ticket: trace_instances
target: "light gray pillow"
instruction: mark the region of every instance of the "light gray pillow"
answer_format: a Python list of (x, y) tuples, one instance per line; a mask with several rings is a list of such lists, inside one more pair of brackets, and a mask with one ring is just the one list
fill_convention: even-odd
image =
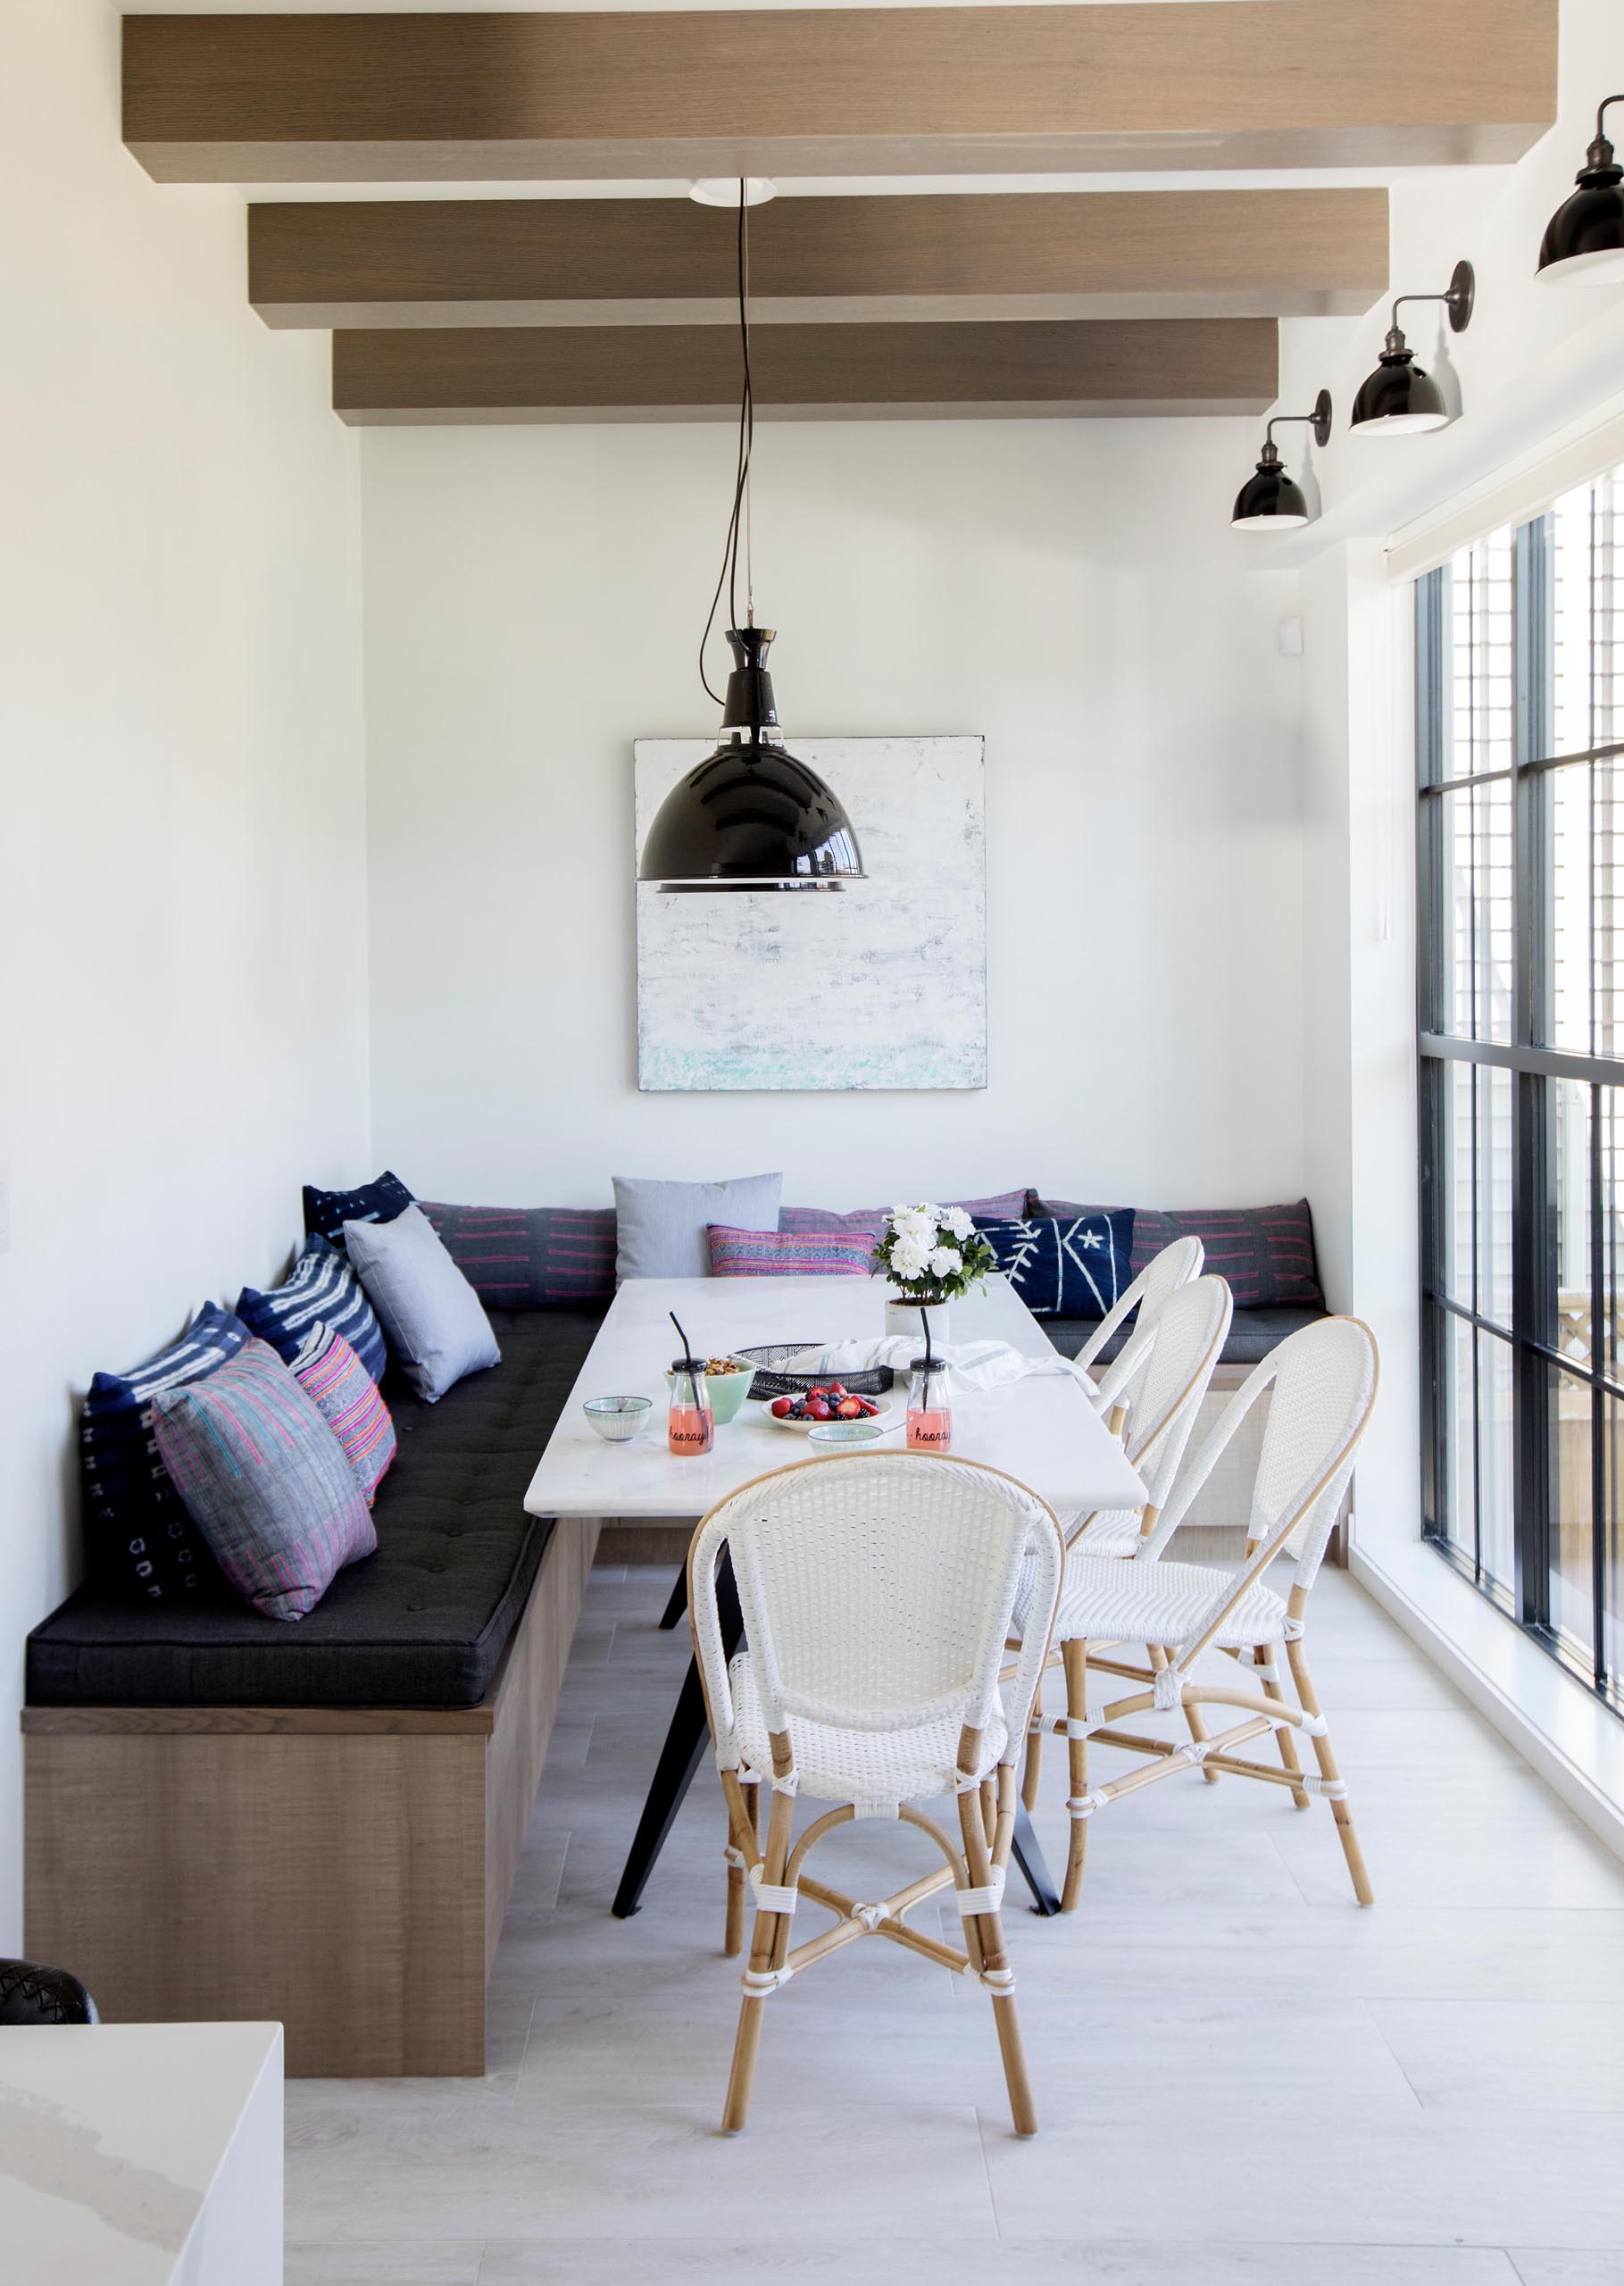
[(617, 1279), (704, 1277), (711, 1274), (707, 1225), (716, 1223), (746, 1230), (770, 1231), (778, 1230), (782, 1174), (771, 1173), (712, 1183), (613, 1178), (617, 1220)]
[(388, 1222), (346, 1222), (343, 1227), (347, 1256), (384, 1329), (391, 1355), (400, 1363), (412, 1389), (425, 1402), (434, 1403), (467, 1373), (499, 1364), (501, 1353), (479, 1298), (424, 1215), (414, 1205)]

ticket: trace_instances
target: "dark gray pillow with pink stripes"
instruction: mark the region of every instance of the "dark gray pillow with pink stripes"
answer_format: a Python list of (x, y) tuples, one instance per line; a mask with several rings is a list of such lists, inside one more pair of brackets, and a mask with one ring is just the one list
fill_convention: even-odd
[(510, 1209), (451, 1205), (424, 1200), (417, 1203), (452, 1258), (487, 1308), (555, 1310), (606, 1306), (614, 1295), (617, 1236), (614, 1209)]
[[(1183, 1236), (1199, 1236), (1205, 1250), (1204, 1271), (1227, 1280), (1237, 1309), (1284, 1306), (1324, 1307), (1324, 1296), (1319, 1284), (1310, 1205), (1305, 1197), (1296, 1202), (1253, 1209), (1210, 1210), (1137, 1210), (1130, 1270), (1136, 1278), (1163, 1248)], [(1044, 1215), (1062, 1217), (1115, 1211), (1097, 1206), (1051, 1200), (1041, 1205)]]

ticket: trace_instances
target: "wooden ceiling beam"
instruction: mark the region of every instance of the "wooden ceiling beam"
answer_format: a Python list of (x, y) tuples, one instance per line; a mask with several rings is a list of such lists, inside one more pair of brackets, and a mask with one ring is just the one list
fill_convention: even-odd
[[(758, 323), (950, 319), (1358, 314), (1387, 288), (1387, 195), (1382, 188), (784, 198), (753, 212), (750, 227), (752, 318)], [(737, 220), (730, 214), (670, 197), (256, 204), (249, 207), (249, 296), (271, 326), (609, 325), (735, 322)]]
[(123, 18), (124, 137), (155, 179), (179, 181), (522, 179), (1245, 167), (1443, 164), (1515, 160), (1555, 119), (1556, 0), (1169, 0), (1159, 5), (1099, 4), (649, 13), (132, 15)]
[[(1278, 326), (1269, 319), (913, 322), (762, 327), (751, 345), (757, 412), (763, 419), (1262, 413), (1277, 396)], [(343, 330), (333, 335), (334, 409), (354, 425), (733, 419), (741, 381), (737, 339), (722, 326)]]

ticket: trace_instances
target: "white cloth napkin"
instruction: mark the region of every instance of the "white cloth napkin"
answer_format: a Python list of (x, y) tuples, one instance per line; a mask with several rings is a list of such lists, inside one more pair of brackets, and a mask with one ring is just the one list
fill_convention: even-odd
[[(948, 1345), (935, 1353), (947, 1362), (949, 1393), (992, 1390), (1032, 1376), (1068, 1376), (1083, 1383), (1092, 1394), (1095, 1386), (1087, 1375), (1057, 1351), (1039, 1356), (1020, 1352), (1000, 1339)], [(806, 1350), (795, 1358), (779, 1361), (779, 1370), (837, 1375), (886, 1365), (905, 1373), (914, 1356), (922, 1354), (922, 1335), (912, 1333), (865, 1340), (854, 1339)]]

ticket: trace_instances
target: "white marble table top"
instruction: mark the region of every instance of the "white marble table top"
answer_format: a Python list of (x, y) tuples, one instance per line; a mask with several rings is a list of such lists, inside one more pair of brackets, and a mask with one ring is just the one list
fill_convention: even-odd
[[(281, 2026), (272, 2023), (210, 2023), (0, 2028), (0, 2276), (14, 2286), (167, 2286), (172, 2282), (280, 2277)], [(227, 2165), (246, 2116), (267, 2149), (252, 2181)], [(211, 2190), (229, 2178), (233, 2213), (213, 2234), (207, 2212)], [(203, 2242), (213, 2235), (218, 2263)], [(244, 2223), (256, 2226), (238, 2241)]]
[[(667, 1314), (674, 1309), (701, 1356), (779, 1342), (822, 1343), (883, 1335), (886, 1288), (882, 1280), (820, 1277), (627, 1281), (614, 1299), (529, 1487), (525, 1506), (534, 1514), (694, 1519), (751, 1477), (814, 1455), (805, 1439), (778, 1427), (750, 1400), (736, 1422), (717, 1429), (713, 1451), (704, 1456), (673, 1456), (666, 1446), (667, 1368), (680, 1349)], [(954, 1455), (997, 1467), (1026, 1482), (1063, 1515), (1096, 1507), (1137, 1506), (1146, 1496), (1141, 1481), (1073, 1378), (1051, 1374), (954, 1399)], [(1046, 1334), (1002, 1277), (994, 1277), (980, 1293), (953, 1305), (949, 1344), (995, 1338), (1033, 1356), (1051, 1352)], [(633, 1442), (607, 1444), (588, 1426), (580, 1407), (587, 1397), (631, 1394), (654, 1399), (650, 1425)], [(904, 1376), (890, 1395), (900, 1421), (907, 1398)], [(901, 1448), (900, 1431), (879, 1448)]]

